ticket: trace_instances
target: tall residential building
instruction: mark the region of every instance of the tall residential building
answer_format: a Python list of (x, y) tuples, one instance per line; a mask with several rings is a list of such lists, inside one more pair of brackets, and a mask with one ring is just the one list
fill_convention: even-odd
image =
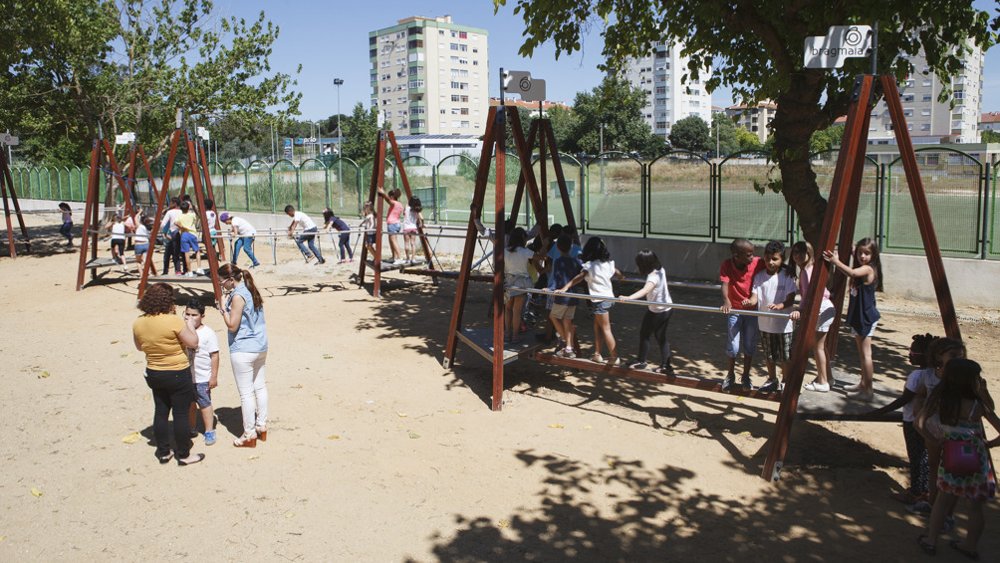
[[(952, 79), (954, 108), (948, 102), (940, 103), (937, 98), (942, 89), (941, 81), (931, 71), (922, 52), (909, 58), (914, 70), (908, 79), (899, 83), (901, 102), (911, 138), (915, 144), (936, 143), (946, 136), (951, 143), (979, 143), (978, 128), (982, 95), (984, 56), (980, 48), (973, 47), (972, 51), (965, 55), (963, 72)], [(885, 102), (881, 100), (872, 111), (869, 133), (869, 144), (884, 144), (895, 143), (891, 121)]]
[(658, 42), (647, 56), (631, 60), (623, 75), (636, 88), (643, 90), (647, 93), (647, 104), (643, 109), (643, 117), (656, 135), (667, 138), (674, 122), (694, 114), (700, 117), (707, 123), (711, 123), (712, 103), (710, 94), (706, 90), (704, 84), (711, 76), (711, 69), (703, 70), (698, 80), (688, 80), (682, 84), (681, 78), (688, 73), (688, 57), (680, 55), (683, 44)]
[(414, 16), (399, 20), (397, 25), (369, 32), (369, 43), (371, 67), (372, 102), (382, 118), (390, 123), (393, 131), (399, 134), (452, 134), (483, 135), (488, 107), (488, 32), (483, 29), (453, 24), (451, 15), (433, 18)]

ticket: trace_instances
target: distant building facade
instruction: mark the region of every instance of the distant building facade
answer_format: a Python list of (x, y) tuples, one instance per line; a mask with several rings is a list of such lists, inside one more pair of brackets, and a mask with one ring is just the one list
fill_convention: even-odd
[(434, 18), (415, 16), (399, 20), (397, 25), (369, 32), (370, 78), (372, 89), (371, 104), (377, 108), (381, 120), (389, 122), (394, 133), (407, 135), (434, 134), (480, 135), (484, 133), (488, 101), (488, 32), (484, 29), (458, 25), (448, 15)]
[(689, 79), (682, 83), (681, 78), (688, 73), (688, 57), (680, 55), (683, 44), (658, 42), (646, 56), (630, 60), (624, 72), (624, 76), (633, 87), (645, 91), (647, 95), (647, 103), (643, 110), (643, 117), (657, 136), (667, 138), (674, 123), (681, 119), (694, 115), (701, 117), (706, 123), (711, 123), (712, 106), (711, 97), (705, 87), (705, 83), (711, 76), (711, 69), (704, 69), (698, 80)]
[[(939, 102), (938, 97), (943, 88), (941, 82), (931, 71), (922, 52), (909, 58), (914, 70), (909, 78), (899, 83), (901, 102), (908, 129), (914, 144), (933, 144), (942, 141), (956, 143), (978, 143), (983, 79), (984, 55), (980, 48), (973, 47), (972, 52), (965, 54), (963, 72), (951, 80), (953, 108), (949, 102)], [(886, 104), (883, 99), (872, 111), (869, 133), (869, 144), (895, 144), (895, 138)]]
[(979, 131), (1000, 131), (1000, 112), (989, 112), (987, 113), (982, 113), (979, 122)]
[(770, 124), (774, 117), (777, 107), (775, 103), (769, 100), (764, 100), (754, 106), (738, 105), (729, 106), (725, 111), (726, 115), (735, 121), (736, 126), (744, 129), (756, 135), (761, 144), (765, 143), (770, 133)]

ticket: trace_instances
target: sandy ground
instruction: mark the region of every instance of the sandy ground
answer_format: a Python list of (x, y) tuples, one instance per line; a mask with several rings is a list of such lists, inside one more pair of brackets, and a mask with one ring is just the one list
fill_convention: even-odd
[[(905, 483), (905, 449), (897, 423), (798, 422), (794, 429), (782, 481), (771, 485), (759, 477), (777, 404), (602, 377), (520, 361), (508, 367), (504, 411), (489, 411), (489, 365), (462, 345), (453, 371), (440, 366), (455, 285), (445, 280), (438, 287), (416, 277), (387, 282), (381, 301), (348, 282), (352, 267), (304, 265), (292, 246), (280, 249), (280, 266), (266, 266), (254, 274), (264, 292), (270, 342), (268, 374), (272, 418), (269, 440), (252, 450), (228, 445), (240, 429), (239, 402), (225, 350), (214, 400), (221, 422), (219, 443), (208, 448), (197, 439), (194, 451), (208, 454), (204, 464), (184, 468), (155, 462), (151, 438), (152, 400), (140, 374), (144, 360), (131, 344), (136, 282), (104, 284), (74, 292), (76, 257), (56, 246), (54, 219), (34, 215), (35, 255), (0, 259), (1, 349), (4, 354), (0, 451), (0, 561), (94, 560), (444, 561), (527, 560), (647, 561), (842, 561), (854, 556), (889, 561), (923, 560), (915, 541), (923, 522), (887, 496)], [(875, 339), (878, 378), (900, 389), (911, 333), (942, 332), (932, 304), (883, 302), (884, 320)], [(670, 329), (680, 372), (718, 377), (724, 364), (719, 318), (679, 311)], [(971, 357), (983, 362), (997, 390), (997, 311), (960, 311)], [(634, 354), (639, 310), (617, 307), (611, 317), (625, 353)], [(980, 546), (986, 561), (1000, 557), (1000, 513), (993, 502), (987, 507), (987, 532)], [(486, 323), (487, 292), (476, 285), (465, 317), (469, 323)], [(853, 343), (842, 337), (838, 367), (853, 375), (858, 369)], [(695, 290), (677, 290), (676, 301), (713, 304), (718, 298)], [(224, 342), (221, 319), (213, 309), (206, 318)], [(937, 560), (962, 561), (943, 541)], [(578, 315), (585, 345), (591, 342), (589, 320)], [(753, 380), (763, 382), (760, 365)]]

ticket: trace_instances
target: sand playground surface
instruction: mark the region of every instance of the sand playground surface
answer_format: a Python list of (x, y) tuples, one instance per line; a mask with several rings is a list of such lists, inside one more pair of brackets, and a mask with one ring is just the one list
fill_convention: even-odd
[[(795, 422), (781, 482), (771, 484), (759, 478), (778, 404), (608, 377), (520, 360), (507, 367), (504, 410), (490, 412), (490, 365), (461, 343), (453, 371), (440, 367), (456, 284), (386, 273), (381, 300), (349, 281), (358, 265), (306, 266), (291, 243), (279, 248), (279, 266), (271, 265), (269, 251), (259, 251), (264, 266), (253, 273), (264, 296), (270, 346), (267, 360), (271, 418), (269, 440), (250, 450), (229, 445), (241, 431), (239, 402), (225, 346), (213, 401), (220, 420), (218, 443), (207, 448), (198, 437), (192, 452), (208, 454), (204, 463), (189, 467), (157, 464), (152, 443), (152, 399), (141, 375), (145, 360), (131, 342), (137, 282), (96, 284), (74, 292), (78, 256), (59, 244), (55, 216), (30, 215), (35, 254), (0, 258), (0, 348), (4, 355), (0, 439), (0, 561), (222, 560), (249, 561), (841, 561), (854, 558), (888, 561), (924, 560), (916, 542), (924, 521), (888, 496), (908, 483), (902, 431), (897, 423)], [(943, 332), (934, 304), (889, 300), (880, 303), (884, 318), (874, 339), (876, 376), (888, 389), (902, 389), (911, 334)], [(679, 373), (721, 377), (725, 364), (719, 316), (678, 311), (671, 320), (670, 335)], [(959, 310), (970, 357), (982, 363), (995, 395), (1000, 388), (997, 310)], [(640, 307), (619, 306), (611, 314), (624, 357), (635, 355)], [(987, 529), (979, 548), (985, 560), (1000, 556), (1000, 512), (996, 501), (986, 504)], [(489, 294), (484, 284), (472, 284), (465, 323), (486, 325)], [(853, 341), (843, 332), (834, 368), (855, 379), (859, 370)], [(715, 292), (671, 290), (677, 302), (717, 305)], [(591, 320), (579, 311), (576, 320), (586, 352), (592, 342)], [(942, 537), (937, 561), (962, 561)], [(224, 343), (221, 317), (211, 308), (205, 318)], [(181, 302), (210, 288), (177, 289)], [(764, 382), (763, 361), (757, 361), (753, 383)], [(958, 528), (965, 526), (964, 504), (958, 505)]]

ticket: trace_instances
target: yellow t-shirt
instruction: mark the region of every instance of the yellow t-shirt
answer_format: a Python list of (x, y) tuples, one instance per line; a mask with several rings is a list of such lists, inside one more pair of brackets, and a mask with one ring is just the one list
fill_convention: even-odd
[(190, 232), (197, 235), (195, 228), (197, 216), (194, 212), (189, 211), (188, 213), (182, 213), (175, 221), (175, 225), (183, 232)]
[(156, 370), (180, 370), (189, 366), (189, 361), (178, 335), (185, 327), (184, 321), (176, 314), (141, 315), (133, 324), (133, 333), (136, 340), (140, 343), (142, 351), (146, 354), (147, 367)]

